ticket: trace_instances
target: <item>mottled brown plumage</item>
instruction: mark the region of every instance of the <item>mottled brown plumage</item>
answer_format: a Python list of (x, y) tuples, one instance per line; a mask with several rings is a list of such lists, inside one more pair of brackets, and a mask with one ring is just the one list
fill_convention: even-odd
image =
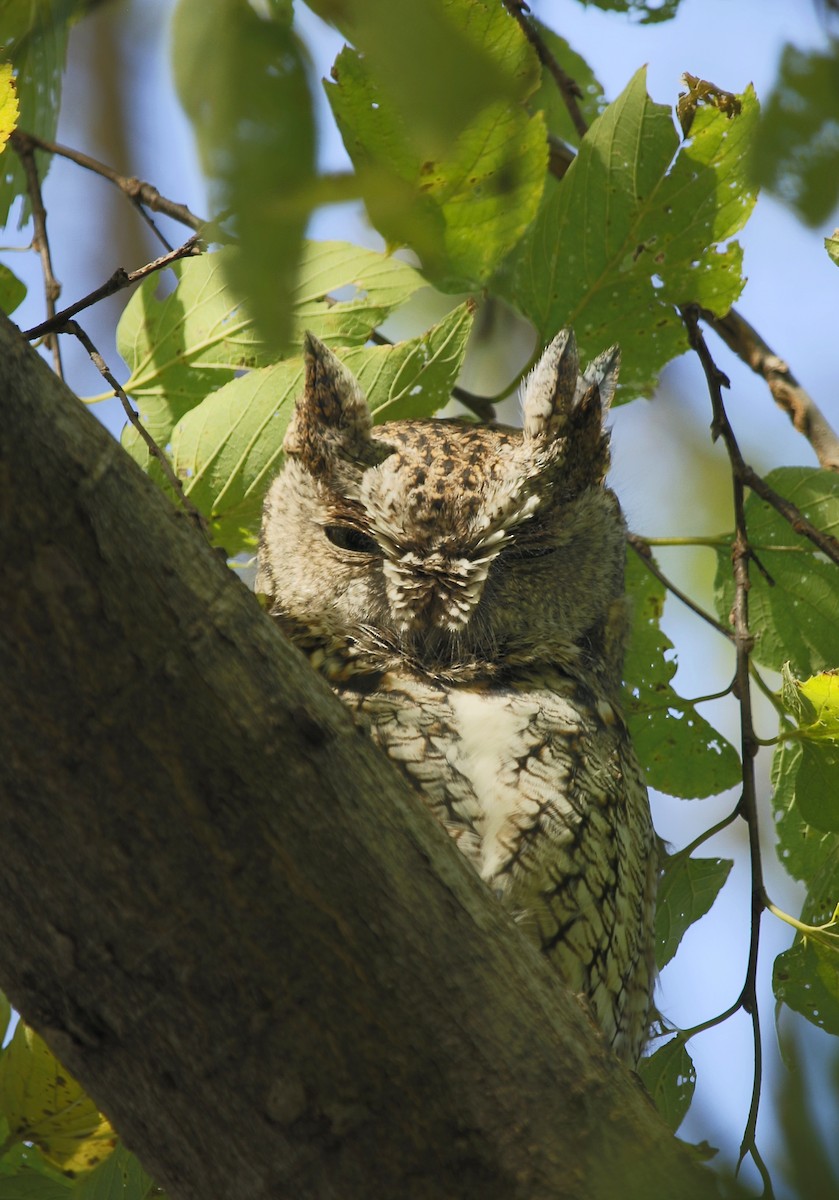
[(550, 345), (526, 385), (522, 431), (434, 420), (392, 422), (374, 428), (359, 385), (335, 355), (310, 335), (306, 347), (306, 385), (285, 438), (286, 463), (266, 497), (256, 588), (270, 597), (270, 610), (400, 767), (479, 873), (574, 990), (587, 996), (609, 1044), (634, 1063), (645, 1042), (651, 991), (655, 856), (646, 790), (618, 704), (626, 626), (623, 587), (625, 532), (618, 501), (602, 483), (608, 466), (608, 441), (601, 419), (617, 384), (618, 350), (606, 351), (580, 376), (573, 334), (564, 330)]

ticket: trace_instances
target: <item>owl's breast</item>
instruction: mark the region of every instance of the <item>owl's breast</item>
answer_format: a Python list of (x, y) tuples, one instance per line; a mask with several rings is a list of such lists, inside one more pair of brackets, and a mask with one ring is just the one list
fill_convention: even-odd
[[(437, 686), (417, 676), (393, 672), (384, 676), (376, 692), (357, 698), (356, 705), (369, 723), (373, 737), (411, 780), (485, 880), (497, 891), (505, 891), (516, 868), (526, 868), (536, 839), (550, 828), (552, 837), (573, 837), (575, 792), (580, 781), (578, 763), (592, 732), (574, 699), (529, 681), (503, 687)], [(596, 781), (588, 780), (589, 790), (598, 788)]]

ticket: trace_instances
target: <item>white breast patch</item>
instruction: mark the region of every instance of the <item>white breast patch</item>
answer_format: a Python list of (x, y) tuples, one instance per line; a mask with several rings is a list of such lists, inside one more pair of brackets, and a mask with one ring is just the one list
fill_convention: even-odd
[(494, 693), (457, 688), (450, 692), (448, 699), (459, 739), (452, 744), (449, 754), (453, 765), (471, 782), (482, 813), (476, 825), (482, 844), (480, 873), (485, 880), (490, 881), (510, 856), (511, 833), (516, 831), (519, 820), (526, 820), (533, 815), (552, 789), (548, 783), (537, 789), (542, 795), (534, 796), (532, 787), (522, 792), (519, 764), (533, 747), (533, 724), (541, 708), (539, 694)]

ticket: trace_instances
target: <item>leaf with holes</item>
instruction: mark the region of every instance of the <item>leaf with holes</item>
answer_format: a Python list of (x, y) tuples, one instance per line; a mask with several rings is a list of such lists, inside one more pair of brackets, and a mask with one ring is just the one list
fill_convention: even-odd
[(495, 283), (506, 299), (534, 323), (543, 341), (568, 324), (575, 328), (583, 358), (616, 341), (624, 348), (624, 362), (620, 394), (625, 398), (650, 390), (664, 364), (687, 348), (686, 334), (675, 306), (692, 301), (724, 314), (742, 290), (741, 247), (729, 240), (745, 223), (756, 199), (746, 175), (746, 154), (757, 116), (757, 102), (751, 88), (741, 98), (741, 113), (730, 118), (711, 106), (698, 110), (688, 139), (680, 143), (669, 107), (652, 103), (646, 92), (643, 69), (588, 130), (577, 157), (561, 182), (550, 182), (538, 216), (517, 251), (515, 265), (506, 267)]
[(659, 627), (665, 596), (664, 587), (644, 566), (636, 554), (630, 550), (627, 561), (626, 588), (631, 600), (632, 625), (624, 670), (625, 684), (623, 706), (638, 756), (645, 767), (648, 785), (675, 796), (693, 798), (716, 794), (736, 784), (740, 776), (740, 759), (731, 744), (703, 718), (690, 703), (679, 697), (670, 684), (676, 670), (676, 663), (667, 657), (674, 647)]
[(684, 858), (677, 854), (667, 859), (658, 887), (655, 926), (656, 965), (659, 971), (672, 959), (687, 929), (709, 911), (727, 880), (734, 860), (715, 858)]
[(673, 1132), (677, 1130), (685, 1116), (693, 1098), (696, 1076), (694, 1065), (684, 1042), (677, 1036), (667, 1041), (651, 1055), (642, 1059), (638, 1066), (638, 1073), (651, 1096), (661, 1116)]

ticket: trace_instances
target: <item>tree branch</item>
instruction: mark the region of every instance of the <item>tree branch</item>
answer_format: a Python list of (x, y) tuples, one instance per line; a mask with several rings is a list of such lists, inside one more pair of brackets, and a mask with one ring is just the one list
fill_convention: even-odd
[(722, 438), (728, 454), (731, 469), (735, 532), (731, 555), (735, 594), (731, 616), (736, 654), (734, 692), (739, 703), (743, 786), (738, 808), (748, 828), (751, 878), (751, 917), (749, 952), (744, 985), (738, 1003), (750, 1016), (753, 1034), (754, 1070), (751, 1102), (740, 1150), (740, 1162), (749, 1153), (764, 1182), (764, 1195), (772, 1196), (771, 1182), (756, 1145), (756, 1129), (762, 1082), (762, 1049), (757, 991), (757, 979), (761, 918), (767, 902), (763, 879), (759, 834), (757, 792), (754, 761), (759, 747), (753, 724), (750, 682), (750, 656), (754, 641), (749, 628), (749, 563), (753, 556), (749, 543), (745, 507), (744, 462), (724, 406), (722, 388), (728, 386), (728, 380), (715, 364), (699, 328), (697, 309), (682, 309), (690, 344), (699, 358), (705, 374), (712, 407), (714, 434)]
[(548, 70), (556, 83), (575, 128), (581, 139), (588, 130), (588, 125), (578, 103), (578, 99), (582, 97), (582, 92), (577, 84), (564, 70), (526, 15), (530, 12), (529, 5), (522, 0), (503, 0), (505, 8), (516, 21), (527, 39), (536, 52), (542, 65)]
[(170, 200), (160, 194), (154, 186), (135, 177), (126, 177), (93, 157), (64, 145), (44, 139), (18, 128), (12, 136), (21, 144), (63, 157), (104, 178), (124, 192), (132, 201), (141, 203), (153, 211), (161, 212), (178, 222), (198, 231), (207, 223), (204, 219), (192, 213), (187, 206)]
[(732, 308), (724, 317), (718, 317), (707, 309), (699, 309), (701, 317), (739, 358), (757, 374), (764, 378), (775, 401), (788, 415), (796, 430), (809, 440), (822, 468), (839, 472), (839, 437), (807, 391), (798, 382), (787, 363), (776, 355), (760, 335), (741, 314)]
[(224, 565), (4, 318), (0, 318), (0, 550), (0, 818), (4, 868), (0, 876), (0, 984), (91, 1094), (172, 1200), (398, 1196), (410, 1200), (479, 1194), (487, 1200), (711, 1199), (717, 1186), (665, 1129), (636, 1081), (604, 1047), (576, 1000), (563, 989), (406, 784)]
[(60, 332), (75, 315), (105, 298), (135, 283), (183, 258), (202, 254), (205, 250), (198, 235), (190, 238), (181, 246), (136, 270), (128, 273), (122, 268), (118, 268), (108, 280), (98, 288), (65, 309), (55, 314), (48, 320), (24, 332), (23, 336), (29, 340), (38, 338), (54, 331)]

